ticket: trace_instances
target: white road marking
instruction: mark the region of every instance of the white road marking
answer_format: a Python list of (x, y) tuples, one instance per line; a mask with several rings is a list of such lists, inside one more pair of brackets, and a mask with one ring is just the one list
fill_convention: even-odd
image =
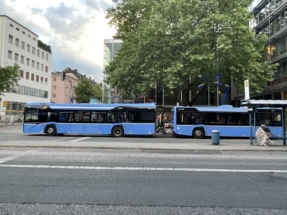
[(18, 165), (0, 164), (0, 167), (22, 168), (35, 168), (56, 169), (73, 169), (94, 170), (116, 170), (137, 171), (177, 171), (198, 172), (226, 172), (247, 173), (287, 173), (287, 170), (250, 170), (230, 169), (208, 169), (188, 168), (164, 168), (144, 167), (106, 167), (86, 166), (61, 166), (41, 165)]
[(29, 151), (18, 153), (14, 155), (13, 155), (0, 159), (0, 164), (9, 161), (16, 159), (28, 154), (39, 151), (40, 150), (31, 150)]
[(84, 137), (82, 138), (81, 138), (69, 141), (70, 142), (76, 142), (90, 138), (92, 137)]
[(71, 138), (73, 137), (64, 137), (66, 138), (62, 138), (54, 140), (51, 142), (58, 141), (59, 141)]

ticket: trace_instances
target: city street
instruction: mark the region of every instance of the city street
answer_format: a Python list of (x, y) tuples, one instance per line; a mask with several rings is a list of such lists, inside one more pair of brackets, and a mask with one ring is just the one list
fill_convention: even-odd
[[(287, 183), (286, 152), (278, 150), (287, 146), (264, 147), (256, 146), (250, 146), (260, 150), (223, 150), (217, 149), (207, 150), (213, 147), (210, 143), (210, 139), (197, 140), (192, 138), (174, 138), (170, 136), (158, 135), (152, 138), (136, 137), (113, 138), (109, 137), (62, 136), (48, 137), (41, 135), (32, 135), (22, 134), (20, 126), (0, 127), (0, 188), (0, 214), (168, 214), (287, 214)], [(222, 139), (222, 149), (237, 145), (250, 145), (248, 139)], [(201, 145), (205, 145), (199, 150), (171, 150), (164, 148), (169, 146), (182, 148), (187, 145)], [(133, 144), (141, 145), (157, 146), (157, 149), (147, 148), (128, 148)], [(49, 141), (52, 147), (35, 147), (35, 143), (47, 145)], [(109, 149), (96, 146), (103, 145), (111, 143), (113, 147)], [(14, 144), (18, 143), (18, 147), (3, 147), (3, 144)], [(116, 146), (126, 145), (125, 149)], [(76, 147), (82, 144), (87, 147)], [(276, 147), (276, 151), (271, 150)]]

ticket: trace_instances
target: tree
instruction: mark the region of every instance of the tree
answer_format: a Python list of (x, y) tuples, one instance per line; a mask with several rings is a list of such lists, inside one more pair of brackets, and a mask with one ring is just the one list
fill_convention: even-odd
[(4, 95), (2, 94), (6, 92), (5, 91), (9, 92), (11, 87), (12, 86), (16, 86), (20, 78), (19, 72), (19, 68), (21, 68), (16, 64), (15, 63), (13, 67), (9, 66), (5, 67), (0, 67), (0, 95)]
[(93, 85), (88, 78), (85, 77), (80, 80), (78, 86), (73, 89), (75, 89), (76, 97), (76, 101), (80, 103), (88, 103), (90, 102), (90, 98), (98, 98), (100, 101), (102, 97), (102, 89), (100, 85), (99, 84)]
[(155, 82), (164, 85), (165, 89), (182, 88), (186, 104), (192, 105), (188, 101), (189, 90), (194, 89), (202, 82), (201, 78), (204, 74), (204, 85), (214, 85), (216, 74), (221, 74), (221, 82), (230, 83), (231, 77), (239, 89), (243, 90), (243, 80), (249, 79), (251, 88), (258, 93), (262, 92), (267, 82), (272, 79), (276, 70), (276, 65), (266, 61), (266, 53), (265, 42), (267, 38), (265, 35), (258, 35), (249, 28), (248, 24), (252, 17), (248, 9), (251, 0), (173, 0), (165, 1), (159, 0), (151, 1), (129, 0), (123, 0), (114, 8), (109, 9), (107, 18), (111, 18), (109, 23), (118, 29), (118, 36), (122, 38), (124, 42), (121, 49), (105, 71), (109, 76), (107, 80), (112, 86), (116, 86), (125, 95), (131, 90), (136, 93), (149, 90)]

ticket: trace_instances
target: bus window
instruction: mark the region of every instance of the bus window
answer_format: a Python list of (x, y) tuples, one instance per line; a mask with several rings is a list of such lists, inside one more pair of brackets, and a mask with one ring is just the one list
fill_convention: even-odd
[(92, 111), (91, 114), (91, 121), (94, 123), (99, 123), (112, 122), (109, 120), (112, 120), (112, 114), (110, 113), (108, 113), (108, 119), (106, 119), (106, 117), (107, 113), (105, 112)]
[(226, 118), (226, 124), (235, 125), (236, 123), (236, 115), (238, 114), (232, 113), (227, 113)]
[(37, 122), (38, 120), (39, 110), (35, 110), (31, 109), (29, 110), (27, 110), (25, 114), (24, 121), (27, 122), (33, 122), (31, 121)]
[(73, 113), (74, 115), (73, 111), (59, 111), (59, 117), (58, 121), (61, 122), (70, 122), (74, 121)]
[(75, 111), (75, 121), (78, 122), (89, 122), (90, 120), (90, 111)]

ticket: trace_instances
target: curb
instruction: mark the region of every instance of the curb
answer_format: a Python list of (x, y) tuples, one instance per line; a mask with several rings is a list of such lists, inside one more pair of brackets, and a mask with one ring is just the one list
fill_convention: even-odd
[(277, 149), (271, 150), (269, 148), (267, 149), (217, 149), (177, 149), (157, 148), (146, 148), (142, 147), (138, 148), (122, 147), (112, 147), (92, 146), (33, 146), (25, 145), (21, 146), (17, 145), (0, 145), (0, 148), (49, 148), (76, 149), (76, 148), (81, 149), (105, 149), (109, 150), (112, 149), (131, 150), (147, 150), (166, 151), (197, 151), (220, 152), (244, 151), (259, 152), (283, 152), (287, 151), (287, 150), (282, 150)]

